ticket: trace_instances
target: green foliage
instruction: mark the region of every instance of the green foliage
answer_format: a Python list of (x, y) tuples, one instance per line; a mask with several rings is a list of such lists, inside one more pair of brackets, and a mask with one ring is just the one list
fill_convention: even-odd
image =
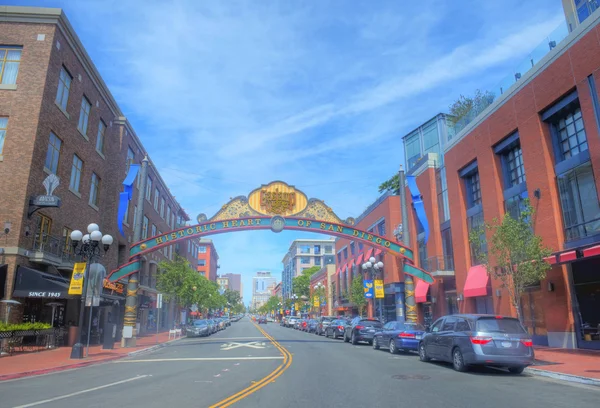
[(465, 118), (472, 119), (480, 113), (492, 103), (494, 99), (494, 94), (488, 91), (483, 92), (477, 89), (472, 97), (467, 97), (461, 94), (459, 97), (454, 103), (449, 106), (449, 111), (455, 124)]
[(280, 309), (279, 304), (281, 301), (280, 297), (275, 296), (271, 296), (267, 302), (262, 306), (259, 308), (259, 312), (263, 314), (269, 314), (273, 311), (277, 312)]
[(241, 301), (241, 297), (239, 292), (229, 289), (225, 289), (223, 295), (228, 303), (233, 306), (238, 305)]
[(26, 322), (28, 323), (8, 324), (4, 323), (0, 323), (0, 332), (16, 331), (43, 330), (52, 328), (51, 324), (45, 323), (35, 322), (37, 323), (32, 323)]
[(227, 301), (224, 296), (219, 294), (217, 284), (200, 275), (190, 267), (186, 259), (177, 255), (173, 261), (162, 261), (159, 265), (159, 274), (157, 278), (157, 289), (164, 294), (167, 301), (171, 299), (176, 299), (179, 304), (184, 307), (189, 307), (194, 304), (198, 305), (199, 310), (213, 309), (217, 309), (225, 306)]
[(521, 310), (521, 299), (526, 287), (536, 284), (545, 277), (550, 265), (543, 259), (551, 255), (551, 250), (544, 246), (540, 237), (534, 233), (532, 222), (534, 211), (528, 200), (526, 200), (522, 211), (518, 219), (512, 217), (507, 212), (501, 222), (495, 220), (493, 224), (487, 224), (480, 229), (471, 230), (469, 238), (472, 246), (479, 247), (485, 237), (486, 231), (492, 240), (489, 245), (488, 254), (478, 253), (478, 259), (486, 268), (491, 277), (502, 281), (502, 287), (508, 291), (511, 302), (517, 313), (517, 317), (522, 321)]
[(399, 180), (399, 176), (397, 172), (396, 174), (386, 181), (379, 185), (378, 190), (379, 193), (384, 193), (388, 191), (392, 192), (392, 194), (399, 195), (400, 192), (399, 187), (400, 187)]
[(349, 295), (349, 299), (351, 303), (355, 305), (359, 310), (359, 315), (363, 316), (365, 308), (367, 304), (367, 300), (364, 295), (363, 282), (363, 277), (359, 274), (358, 276), (354, 277), (352, 281)]
[(310, 285), (310, 277), (314, 274), (321, 270), (321, 266), (315, 266), (308, 268), (302, 272), (298, 277), (293, 278), (293, 290), (294, 294), (298, 295), (298, 297), (304, 296), (308, 297), (310, 293), (309, 289)]

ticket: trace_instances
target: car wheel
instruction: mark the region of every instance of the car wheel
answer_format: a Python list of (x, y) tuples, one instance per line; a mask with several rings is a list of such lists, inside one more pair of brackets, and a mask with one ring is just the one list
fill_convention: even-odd
[(523, 366), (518, 366), (520, 367), (509, 367), (508, 369), (510, 373), (515, 374), (521, 374), (524, 370), (527, 367)]
[(453, 351), (452, 356), (453, 366), (455, 370), (460, 372), (464, 372), (468, 369), (464, 362), (463, 356), (459, 348), (457, 346)]
[(377, 337), (375, 337), (372, 343), (373, 349), (375, 350), (379, 350), (380, 346), (379, 346)]
[(427, 355), (426, 349), (424, 344), (420, 342), (419, 347), (419, 357), (422, 362), (426, 362), (430, 361), (430, 359)]
[(395, 341), (392, 339), (389, 344), (389, 350), (391, 354), (397, 354), (398, 352), (397, 347), (396, 349)]
[(357, 339), (356, 338), (355, 333), (352, 333), (351, 339), (351, 343), (354, 345), (357, 345), (358, 343)]
[(350, 340), (346, 335), (345, 331), (344, 333), (344, 342), (349, 342)]

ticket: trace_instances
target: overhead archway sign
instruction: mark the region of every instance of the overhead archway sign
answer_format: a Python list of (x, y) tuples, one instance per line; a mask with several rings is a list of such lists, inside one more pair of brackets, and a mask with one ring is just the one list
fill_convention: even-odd
[(346, 238), (359, 241), (405, 259), (404, 268), (405, 273), (430, 283), (434, 281), (430, 274), (412, 265), (414, 255), (411, 249), (385, 237), (370, 233), (355, 227), (353, 218), (341, 219), (321, 200), (307, 197), (304, 193), (281, 181), (275, 181), (251, 192), (248, 197), (242, 196), (234, 198), (209, 219), (203, 213), (197, 217), (198, 224), (181, 228), (134, 243), (130, 248), (130, 261), (116, 270), (110, 275), (109, 280), (115, 282), (140, 270), (140, 256), (183, 241), (223, 233), (251, 230), (271, 230), (276, 233), (286, 230), (299, 230)]

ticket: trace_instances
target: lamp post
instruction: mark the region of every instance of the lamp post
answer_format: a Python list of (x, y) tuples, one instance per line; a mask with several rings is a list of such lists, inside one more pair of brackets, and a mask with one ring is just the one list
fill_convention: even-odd
[(321, 311), (322, 295), (325, 289), (325, 285), (321, 282), (319, 282), (314, 286), (315, 292), (314, 290), (315, 296), (318, 296), (319, 302), (318, 306), (317, 307), (318, 317), (322, 316), (321, 315)]
[(296, 302), (298, 298), (299, 297), (295, 294), (293, 294), (289, 297), (292, 299), (292, 303), (294, 312), (294, 315), (296, 315)]
[[(363, 263), (362, 268), (366, 273), (367, 269), (371, 274), (371, 278), (374, 280), (379, 272), (383, 273), (384, 264), (380, 260), (378, 263), (375, 257), (371, 257), (367, 262)], [(383, 321), (383, 308), (382, 301), (380, 298), (379, 303), (379, 315), (380, 321)]]
[(102, 235), (97, 224), (93, 223), (87, 226), (88, 234), (83, 235), (82, 231), (76, 230), (72, 231), (70, 236), (75, 254), (81, 256), (86, 261), (86, 265), (83, 282), (83, 289), (81, 299), (79, 318), (76, 335), (77, 343), (72, 347), (71, 354), (71, 359), (79, 359), (83, 358), (83, 350), (82, 329), (84, 322), (85, 301), (86, 299), (88, 282), (90, 273), (90, 265), (101, 255), (100, 244), (101, 242), (105, 254), (109, 250), (110, 246), (113, 242), (113, 237), (109, 235)]

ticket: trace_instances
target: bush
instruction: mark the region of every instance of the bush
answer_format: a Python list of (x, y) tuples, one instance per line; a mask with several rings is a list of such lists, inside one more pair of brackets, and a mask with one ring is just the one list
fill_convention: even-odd
[(28, 323), (10, 324), (0, 323), (0, 332), (19, 331), (41, 330), (50, 329), (52, 324), (36, 322), (38, 323)]

